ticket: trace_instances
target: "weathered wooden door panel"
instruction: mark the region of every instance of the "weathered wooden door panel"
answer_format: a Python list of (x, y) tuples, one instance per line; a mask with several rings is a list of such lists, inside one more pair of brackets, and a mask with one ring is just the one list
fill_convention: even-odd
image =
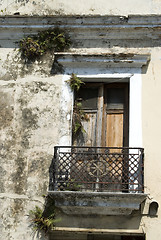
[(97, 121), (97, 113), (86, 113), (88, 118), (88, 121), (83, 121), (82, 124), (85, 132), (84, 133), (84, 145), (87, 146), (96, 146), (96, 137)]
[(122, 147), (123, 145), (123, 113), (107, 113), (106, 118), (106, 146), (109, 147)]
[(104, 102), (105, 100), (104, 107), (105, 122), (104, 127), (105, 129), (104, 146), (111, 147), (121, 147), (128, 146), (128, 84), (110, 84), (106, 86), (105, 95)]
[(79, 132), (79, 133), (74, 143), (74, 145), (79, 146), (90, 146), (88, 147), (96, 146), (96, 141), (97, 125), (97, 112), (93, 113), (86, 112), (84, 109), (85, 114), (86, 113), (88, 121), (82, 121), (83, 131)]
[(82, 120), (82, 131), (80, 132), (79, 133), (74, 143), (74, 145), (81, 146), (96, 146), (97, 144), (97, 127), (98, 107), (98, 85), (94, 84), (87, 84), (83, 86), (78, 93), (77, 92), (76, 98), (82, 105), (82, 109), (85, 114), (86, 114), (86, 119), (88, 120)]
[(112, 154), (110, 158), (109, 164), (110, 172), (111, 173), (109, 177), (110, 181), (113, 182), (113, 188), (117, 190), (117, 189), (121, 189), (123, 185), (122, 185), (125, 173), (125, 164), (128, 159), (125, 159), (124, 155), (122, 153), (121, 149), (117, 149), (117, 148), (127, 146), (128, 140), (128, 127), (128, 85), (126, 84), (112, 84), (106, 87), (105, 96), (105, 104), (104, 109), (106, 109), (105, 116), (105, 122), (106, 120), (105, 128), (106, 126), (105, 133), (105, 146), (110, 147), (115, 147), (115, 149), (110, 149), (109, 154)]

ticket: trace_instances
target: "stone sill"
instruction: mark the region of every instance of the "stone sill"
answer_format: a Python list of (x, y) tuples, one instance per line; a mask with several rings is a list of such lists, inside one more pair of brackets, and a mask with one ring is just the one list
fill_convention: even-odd
[(147, 195), (142, 193), (123, 193), (101, 192), (87, 192), (65, 191), (49, 191), (48, 193), (55, 201), (55, 206), (60, 209), (63, 213), (70, 215), (116, 215), (129, 215), (135, 210), (140, 210), (140, 206), (142, 202), (146, 199)]

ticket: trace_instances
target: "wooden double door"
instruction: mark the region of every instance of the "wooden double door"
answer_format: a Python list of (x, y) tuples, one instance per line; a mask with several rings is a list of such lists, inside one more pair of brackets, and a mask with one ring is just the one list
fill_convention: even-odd
[(78, 101), (81, 102), (82, 108), (84, 112), (87, 116), (87, 120), (82, 121), (84, 131), (80, 132), (74, 140), (74, 145), (81, 146), (85, 146), (92, 147), (96, 146), (101, 147), (128, 147), (128, 143), (129, 135), (128, 137), (129, 129), (129, 123), (128, 119), (129, 111), (129, 88), (128, 83), (112, 83), (114, 84), (106, 83), (98, 83), (86, 83), (79, 91), (74, 98)]

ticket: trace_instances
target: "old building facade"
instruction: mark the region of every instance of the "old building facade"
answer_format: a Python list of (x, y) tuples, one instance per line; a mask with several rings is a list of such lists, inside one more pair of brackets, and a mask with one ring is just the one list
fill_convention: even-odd
[[(160, 172), (161, 163), (160, 158), (161, 130), (160, 125), (161, 111), (159, 105), (161, 101), (160, 91), (161, 87), (160, 75), (161, 69), (161, 0), (136, 0), (92, 1), (38, 0), (6, 1), (0, 0), (1, 13), (0, 20), (0, 129), (1, 149), (0, 182), (0, 204), (1, 208), (0, 233), (0, 239), (12, 240), (33, 239), (50, 240), (54, 239), (87, 240), (91, 239), (98, 240), (159, 240), (161, 235), (161, 214), (160, 210), (161, 198), (160, 185), (161, 181)], [(65, 32), (70, 39), (70, 47), (62, 51), (49, 51), (39, 58), (33, 61), (22, 58), (19, 48), (21, 39), (28, 36), (37, 36), (38, 32), (56, 27)], [(56, 223), (54, 231), (49, 231), (46, 235), (42, 232), (33, 232), (29, 212), (37, 206), (44, 207), (44, 195), (48, 195), (53, 201), (56, 217), (61, 220)], [(72, 120), (76, 106), (76, 102), (81, 105), (82, 114), (80, 123), (82, 130), (72, 139)], [(72, 74), (80, 79), (83, 83), (78, 91), (72, 91), (69, 84)]]

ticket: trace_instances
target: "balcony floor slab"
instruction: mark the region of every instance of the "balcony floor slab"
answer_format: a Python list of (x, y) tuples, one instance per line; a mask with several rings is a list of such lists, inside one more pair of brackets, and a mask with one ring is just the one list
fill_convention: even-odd
[(65, 191), (49, 191), (48, 193), (55, 201), (55, 206), (61, 210), (64, 214), (73, 215), (115, 215), (113, 216), (120, 215), (129, 215), (135, 210), (139, 210), (140, 208), (141, 203), (146, 199), (147, 195), (142, 193), (123, 193), (101, 192), (87, 192)]

